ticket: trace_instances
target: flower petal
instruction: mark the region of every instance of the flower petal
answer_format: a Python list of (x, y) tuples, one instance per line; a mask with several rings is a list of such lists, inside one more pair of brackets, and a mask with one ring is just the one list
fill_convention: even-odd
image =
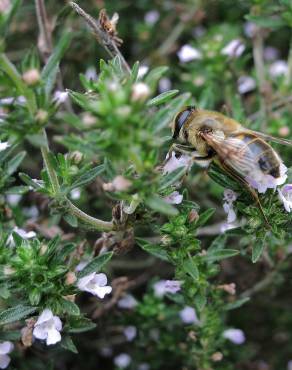
[(4, 341), (6, 342), (0, 343), (0, 355), (8, 354), (9, 353), (13, 350), (14, 346), (12, 342), (8, 341)]
[(4, 354), (5, 355), (0, 355), (0, 369), (4, 369), (7, 368), (11, 360), (9, 356)]
[(42, 325), (39, 325), (35, 327), (33, 331), (33, 336), (38, 339), (43, 340), (47, 338), (47, 332), (46, 327)]
[(54, 325), (56, 330), (61, 331), (62, 329), (62, 323), (59, 317), (58, 316), (54, 316), (53, 319)]
[(61, 335), (58, 330), (57, 330), (53, 328), (53, 329), (48, 330), (48, 333), (46, 343), (47, 345), (51, 345), (55, 344), (60, 341), (61, 341)]
[(101, 273), (97, 274), (94, 278), (94, 283), (95, 283), (102, 287), (106, 285), (107, 283), (107, 278), (105, 274), (104, 273)]
[(44, 323), (48, 321), (53, 318), (53, 314), (51, 310), (49, 309), (45, 309), (38, 318), (37, 323), (36, 321), (35, 327)]

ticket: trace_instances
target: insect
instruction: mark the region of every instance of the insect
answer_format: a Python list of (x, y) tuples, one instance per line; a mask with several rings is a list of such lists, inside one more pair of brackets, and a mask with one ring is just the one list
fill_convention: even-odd
[(244, 127), (237, 121), (218, 112), (198, 109), (192, 106), (188, 106), (178, 113), (173, 122), (172, 130), (174, 139), (180, 142), (180, 144), (173, 144), (174, 151), (186, 154), (192, 154), (194, 162), (206, 162), (210, 164), (213, 160), (231, 177), (246, 187), (256, 200), (263, 214), (263, 212), (256, 192), (263, 193), (269, 188), (273, 188), (284, 183), (287, 177), (286, 173), (287, 169), (278, 154), (266, 141), (272, 141), (287, 145), (292, 145), (292, 141), (273, 137), (262, 133), (250, 130)]

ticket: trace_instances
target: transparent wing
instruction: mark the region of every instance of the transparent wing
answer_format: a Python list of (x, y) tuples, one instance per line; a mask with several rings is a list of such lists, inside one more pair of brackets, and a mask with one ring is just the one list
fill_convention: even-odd
[(291, 146), (292, 146), (292, 140), (275, 137), (264, 133), (251, 130), (246, 130), (241, 133), (247, 133), (255, 135), (259, 137), (264, 140), (269, 141), (270, 141), (284, 145)]

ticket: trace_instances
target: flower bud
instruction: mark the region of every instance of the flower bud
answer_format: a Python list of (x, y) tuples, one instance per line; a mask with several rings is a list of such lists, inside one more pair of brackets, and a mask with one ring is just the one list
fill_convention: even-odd
[(64, 296), (62, 297), (66, 300), (74, 303), (75, 301), (76, 294), (71, 295)]
[(224, 290), (226, 292), (231, 295), (235, 295), (236, 293), (236, 284), (234, 283), (229, 283), (231, 284), (226, 284), (220, 285), (219, 284), (218, 289)]
[(188, 215), (188, 221), (191, 223), (197, 221), (199, 217), (199, 215), (197, 211), (193, 209), (193, 210), (190, 211)]
[(150, 87), (146, 84), (142, 82), (137, 82), (139, 83), (135, 83), (132, 88), (132, 101), (144, 101), (149, 97), (151, 92)]
[(84, 156), (83, 155), (81, 152), (77, 151), (73, 151), (73, 152), (69, 154), (69, 159), (71, 159), (72, 160), (74, 164), (78, 164), (82, 161)]
[(216, 352), (214, 353), (213, 353), (211, 357), (212, 361), (216, 362), (220, 362), (223, 358), (223, 354), (220, 352)]
[(43, 124), (47, 122), (48, 118), (48, 112), (44, 110), (41, 109), (37, 111), (35, 118), (38, 123)]
[(23, 73), (22, 78), (25, 83), (29, 86), (32, 86), (37, 84), (40, 80), (40, 75), (39, 71), (35, 68), (28, 70), (27, 71)]
[(95, 125), (97, 121), (95, 117), (91, 114), (89, 113), (84, 113), (82, 117), (82, 121), (85, 127), (88, 128), (89, 128)]
[(70, 285), (74, 284), (77, 279), (77, 278), (74, 272), (69, 271), (66, 275), (65, 283), (66, 285)]
[(131, 186), (132, 185), (131, 181), (128, 180), (122, 176), (118, 175), (120, 176), (115, 177), (112, 183), (115, 190), (118, 191), (124, 191), (128, 190)]
[(282, 137), (286, 137), (290, 134), (290, 130), (288, 126), (285, 126), (281, 127), (278, 131), (279, 135)]

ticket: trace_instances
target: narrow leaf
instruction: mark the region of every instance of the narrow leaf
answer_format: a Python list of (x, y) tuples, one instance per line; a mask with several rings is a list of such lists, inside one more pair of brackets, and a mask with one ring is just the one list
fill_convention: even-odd
[(35, 307), (20, 305), (19, 305), (12, 308), (5, 310), (0, 313), (0, 325), (2, 325), (14, 322), (25, 318), (36, 311), (37, 308)]
[(158, 245), (154, 245), (149, 243), (145, 240), (141, 238), (136, 238), (136, 240), (138, 244), (143, 250), (152, 255), (165, 261), (168, 261), (168, 255), (166, 250), (162, 247)]
[(74, 182), (71, 186), (70, 189), (73, 189), (79, 187), (84, 186), (90, 183), (91, 182), (99, 175), (103, 172), (104, 172), (104, 164), (97, 166), (87, 171), (76, 180)]
[(153, 195), (145, 200), (146, 205), (153, 210), (169, 216), (174, 216), (178, 214), (178, 210), (170, 204), (169, 204), (166, 202), (160, 197), (156, 195)]
[(83, 270), (78, 273), (78, 278), (81, 278), (93, 272), (97, 272), (99, 271), (109, 262), (113, 255), (113, 252), (108, 252), (96, 257), (83, 268)]
[(170, 91), (166, 91), (155, 97), (149, 101), (147, 102), (147, 106), (151, 107), (152, 106), (157, 106), (166, 102), (176, 95), (180, 91), (178, 90), (168, 90)]
[(198, 280), (199, 276), (199, 271), (197, 266), (193, 258), (191, 256), (186, 260), (185, 260), (182, 267), (185, 272), (191, 276), (194, 280)]

